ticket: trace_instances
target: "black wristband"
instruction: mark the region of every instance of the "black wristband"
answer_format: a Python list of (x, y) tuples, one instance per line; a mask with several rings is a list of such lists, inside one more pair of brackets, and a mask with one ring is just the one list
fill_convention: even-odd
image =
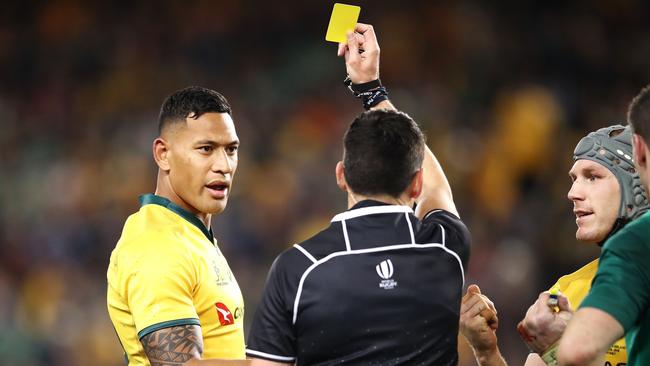
[(388, 94), (385, 87), (381, 87), (370, 92), (364, 93), (362, 97), (363, 104), (364, 110), (368, 110), (375, 106), (383, 101), (388, 100)]
[(353, 84), (349, 76), (344, 80), (344, 84), (348, 87), (355, 97), (362, 99), (364, 109), (368, 110), (383, 101), (388, 99), (388, 93), (385, 87), (381, 83), (380, 79), (373, 80), (362, 84)]
[(349, 76), (344, 80), (344, 84), (350, 89), (353, 94), (357, 97), (362, 93), (370, 91), (382, 87), (381, 80), (377, 79), (365, 83), (357, 84), (353, 84)]

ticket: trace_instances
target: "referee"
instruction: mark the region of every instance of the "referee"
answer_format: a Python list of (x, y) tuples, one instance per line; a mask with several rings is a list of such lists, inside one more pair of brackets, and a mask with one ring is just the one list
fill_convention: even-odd
[(247, 344), (247, 356), (253, 359), (252, 364), (329, 365), (333, 364), (396, 365), (454, 365), (458, 364), (457, 345), (459, 312), (470, 243), (469, 232), (458, 216), (449, 184), (437, 160), (425, 144), (425, 138), (416, 123), (406, 114), (396, 111), (379, 81), (379, 49), (373, 28), (369, 25), (358, 24), (354, 33), (349, 34), (347, 47), (340, 46), (338, 55), (344, 55), (351, 88), (363, 101), (367, 111), (354, 120), (345, 135), (343, 161), (336, 165), (337, 184), (347, 195), (349, 210), (334, 216), (329, 227), (305, 241), (295, 245), (280, 255), (271, 268), (261, 302), (254, 318)]

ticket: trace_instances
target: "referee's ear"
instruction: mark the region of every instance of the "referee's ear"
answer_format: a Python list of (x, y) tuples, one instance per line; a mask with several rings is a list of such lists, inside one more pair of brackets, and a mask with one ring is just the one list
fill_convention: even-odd
[(168, 154), (169, 150), (166, 141), (161, 137), (159, 137), (154, 140), (153, 145), (153, 155), (154, 159), (160, 170), (165, 171), (169, 171), (170, 169), (168, 159)]
[(343, 162), (339, 161), (336, 166), (335, 171), (336, 179), (338, 187), (342, 190), (346, 192), (348, 192), (348, 188), (347, 183), (345, 179), (344, 168)]
[(419, 169), (414, 175), (410, 185), (409, 184), (408, 190), (409, 198), (416, 199), (421, 195), (423, 188), (423, 169)]

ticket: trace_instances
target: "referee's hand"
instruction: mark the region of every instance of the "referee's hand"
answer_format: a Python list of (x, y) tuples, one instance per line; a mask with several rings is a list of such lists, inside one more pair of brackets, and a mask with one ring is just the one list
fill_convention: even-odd
[(380, 50), (376, 36), (372, 25), (360, 23), (357, 23), (355, 31), (348, 33), (348, 38), (347, 43), (340, 43), (338, 49), (338, 56), (345, 56), (346, 70), (353, 84), (360, 84), (379, 79), (379, 58)]
[(497, 340), (495, 331), (498, 327), (498, 322), (497, 311), (492, 301), (480, 292), (480, 288), (473, 284), (468, 287), (467, 292), (462, 299), (460, 315), (460, 328), (461, 332), (475, 351), (479, 353), (494, 352), (497, 348)]

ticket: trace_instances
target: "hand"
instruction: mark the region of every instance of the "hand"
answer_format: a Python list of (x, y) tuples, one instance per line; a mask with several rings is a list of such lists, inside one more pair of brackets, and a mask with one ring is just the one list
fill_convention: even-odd
[(375, 80), (379, 78), (379, 58), (380, 50), (373, 27), (367, 24), (358, 23), (354, 32), (349, 32), (347, 43), (339, 43), (337, 56), (345, 56), (346, 70), (353, 84), (360, 84)]
[(480, 292), (480, 288), (476, 285), (470, 285), (462, 299), (460, 314), (460, 329), (462, 334), (468, 341), (479, 357), (481, 353), (493, 352), (497, 350), (497, 340), (495, 331), (498, 327), (498, 323), (497, 312), (492, 301)]
[(558, 307), (560, 311), (556, 312), (549, 307), (548, 303), (550, 296), (549, 291), (541, 293), (536, 301), (528, 310), (524, 319), (518, 324), (517, 329), (521, 337), (531, 350), (541, 355), (552, 345), (559, 340), (573, 314), (568, 298), (562, 295), (558, 295)]

